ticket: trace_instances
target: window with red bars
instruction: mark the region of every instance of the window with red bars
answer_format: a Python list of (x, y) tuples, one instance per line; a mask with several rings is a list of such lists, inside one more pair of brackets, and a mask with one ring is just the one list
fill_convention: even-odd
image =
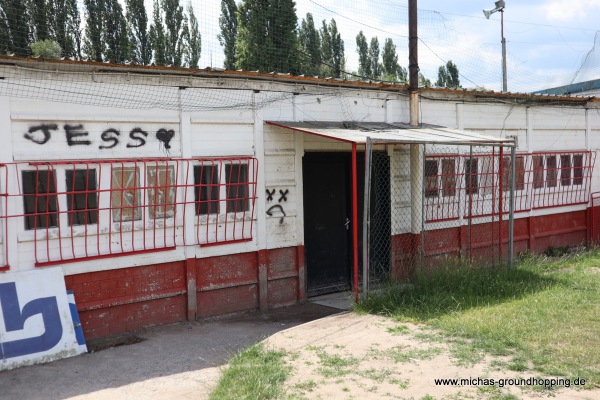
[(198, 244), (206, 246), (245, 241), (251, 240), (253, 236), (254, 204), (255, 206), (258, 165), (257, 158), (247, 157), (227, 158), (197, 159), (194, 166), (194, 191), (195, 213), (197, 217), (196, 226), (196, 240)]

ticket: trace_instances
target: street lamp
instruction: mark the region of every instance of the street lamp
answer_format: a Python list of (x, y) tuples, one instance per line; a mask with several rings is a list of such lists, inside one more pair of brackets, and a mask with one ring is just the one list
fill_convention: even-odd
[(495, 2), (495, 8), (490, 10), (482, 10), (486, 18), (489, 19), (490, 15), (498, 11), (502, 12), (501, 13), (501, 26), (502, 60), (503, 86), (503, 92), (506, 93), (507, 91), (507, 79), (506, 56), (506, 41), (504, 35), (504, 27), (503, 16), (505, 5), (505, 0), (500, 0)]

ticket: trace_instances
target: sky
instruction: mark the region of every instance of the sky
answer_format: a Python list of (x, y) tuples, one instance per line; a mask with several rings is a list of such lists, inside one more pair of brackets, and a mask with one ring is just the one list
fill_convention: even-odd
[[(600, 0), (505, 0), (504, 28), (507, 45), (507, 61), (508, 91), (513, 92), (527, 92), (600, 78), (600, 34), (596, 37), (596, 32), (600, 30)], [(419, 65), (422, 73), (434, 83), (437, 78), (438, 67), (451, 59), (459, 68), (462, 86), (466, 88), (482, 87), (491, 90), (502, 90), (500, 12), (492, 14), (489, 20), (484, 17), (482, 9), (494, 9), (494, 0), (419, 0)], [(376, 35), (382, 47), (385, 39), (389, 37), (396, 43), (400, 64), (406, 68), (408, 64), (408, 0), (295, 0), (299, 23), (310, 11), (319, 27), (322, 20), (334, 18), (344, 41), (348, 71), (358, 70), (358, 57), (356, 51), (356, 36), (361, 29), (368, 40)], [(223, 53), (217, 38), (220, 0), (191, 0), (199, 21), (203, 45), (200, 67), (223, 67)], [(598, 51), (590, 54), (596, 42)]]

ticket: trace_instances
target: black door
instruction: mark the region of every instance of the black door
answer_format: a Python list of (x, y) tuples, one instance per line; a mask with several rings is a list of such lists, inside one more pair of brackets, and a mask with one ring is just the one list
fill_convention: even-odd
[(304, 223), (306, 260), (307, 266), (307, 287), (309, 296), (331, 292), (349, 289), (350, 285), (350, 263), (351, 259), (349, 251), (351, 226), (350, 222), (349, 185), (349, 155), (342, 153), (306, 153), (303, 160), (304, 202)]

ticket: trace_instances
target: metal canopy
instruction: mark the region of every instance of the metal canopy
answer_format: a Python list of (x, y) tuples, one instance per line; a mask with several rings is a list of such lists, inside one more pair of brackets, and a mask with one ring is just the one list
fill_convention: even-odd
[(474, 132), (470, 132), (433, 125), (426, 124), (416, 127), (403, 123), (390, 124), (386, 123), (360, 122), (298, 122), (266, 121), (266, 124), (296, 131), (328, 138), (349, 143), (366, 144), (369, 137), (373, 144), (391, 144), (395, 143), (416, 144), (474, 145), (515, 147), (515, 141), (511, 138), (499, 138)]

